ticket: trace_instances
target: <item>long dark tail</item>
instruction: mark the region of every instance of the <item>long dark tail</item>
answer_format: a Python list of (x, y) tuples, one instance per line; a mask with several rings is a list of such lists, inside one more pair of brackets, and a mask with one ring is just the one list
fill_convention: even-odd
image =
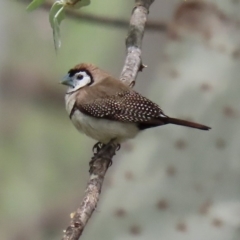
[(200, 124), (184, 120), (173, 118), (172, 118), (169, 117), (164, 119), (165, 124), (172, 124), (184, 126), (198, 129), (203, 130), (207, 130), (211, 129), (210, 127)]

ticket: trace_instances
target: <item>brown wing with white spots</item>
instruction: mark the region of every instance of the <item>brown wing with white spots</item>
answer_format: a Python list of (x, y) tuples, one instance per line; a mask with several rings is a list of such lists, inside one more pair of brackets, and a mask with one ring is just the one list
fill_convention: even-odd
[[(101, 98), (94, 100), (90, 103), (82, 104), (78, 105), (79, 110), (93, 117), (99, 118), (103, 118), (113, 120), (124, 122), (133, 123), (143, 123), (152, 122), (152, 120), (156, 120), (160, 117), (167, 117), (163, 113), (159, 106), (141, 95), (134, 91), (124, 91), (116, 94), (112, 96), (108, 96), (104, 98)], [(159, 120), (158, 123), (159, 126)]]

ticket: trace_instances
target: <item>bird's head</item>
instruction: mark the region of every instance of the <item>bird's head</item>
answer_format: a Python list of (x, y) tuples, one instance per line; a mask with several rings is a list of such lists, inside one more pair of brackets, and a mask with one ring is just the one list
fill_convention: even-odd
[(102, 70), (95, 66), (96, 65), (86, 63), (82, 63), (77, 65), (73, 68), (69, 70), (67, 75), (62, 79), (61, 84), (69, 86), (68, 93), (74, 92), (84, 87), (91, 86), (102, 80), (109, 75)]

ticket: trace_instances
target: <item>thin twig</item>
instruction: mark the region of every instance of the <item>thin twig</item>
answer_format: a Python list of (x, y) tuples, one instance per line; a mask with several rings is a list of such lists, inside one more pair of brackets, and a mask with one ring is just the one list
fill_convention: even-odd
[[(124, 28), (128, 28), (129, 24), (129, 21), (123, 19), (101, 16), (85, 13), (82, 11), (77, 11), (69, 9), (66, 9), (66, 16), (70, 19), (72, 19), (77, 21), (86, 22), (92, 24), (100, 25), (104, 25), (104, 27)], [(146, 30), (150, 32), (166, 32), (167, 30), (167, 23), (158, 21), (149, 21), (146, 25)], [(52, 5), (52, 2), (50, 2), (46, 1), (41, 7), (46, 10), (49, 11)], [(17, 0), (19, 1), (28, 3), (31, 1), (29, 0)]]
[[(95, 15), (86, 13), (69, 10), (67, 10), (66, 13), (69, 18), (83, 22), (85, 22), (98, 25), (104, 25), (104, 27), (124, 28), (128, 28), (129, 24), (127, 20), (109, 17)], [(160, 21), (152, 21), (154, 20), (150, 21), (146, 24), (146, 30), (150, 32), (166, 32), (168, 27), (166, 22)]]

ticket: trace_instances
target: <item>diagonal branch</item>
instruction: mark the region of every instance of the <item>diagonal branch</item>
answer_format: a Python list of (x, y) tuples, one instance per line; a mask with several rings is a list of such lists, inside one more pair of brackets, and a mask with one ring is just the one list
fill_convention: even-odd
[(62, 240), (78, 240), (82, 233), (84, 229), (94, 210), (96, 209), (99, 199), (104, 178), (110, 162), (114, 155), (115, 155), (116, 147), (112, 145), (108, 145), (107, 148), (102, 149), (98, 154), (98, 157), (93, 161), (95, 162), (91, 165), (90, 176), (89, 181), (88, 181), (84, 196), (80, 206), (75, 213), (70, 214), (71, 220), (70, 224), (64, 232), (64, 236), (63, 236)]
[[(117, 147), (113, 145), (107, 145), (107, 147), (102, 148), (97, 154), (96, 159), (91, 166), (90, 171), (90, 178), (88, 182), (84, 197), (80, 206), (77, 211), (71, 214), (71, 220), (70, 224), (64, 232), (63, 240), (78, 240), (82, 233), (94, 210), (96, 209), (100, 194), (104, 178), (112, 158), (115, 154)], [(141, 49), (142, 39), (144, 34), (145, 26), (147, 20), (147, 16), (150, 5), (155, 1), (153, 0), (135, 0), (135, 6), (132, 13), (128, 34), (126, 41), (127, 54), (125, 62), (121, 76), (121, 80), (127, 84), (133, 86), (139, 70), (142, 70), (141, 55)]]

